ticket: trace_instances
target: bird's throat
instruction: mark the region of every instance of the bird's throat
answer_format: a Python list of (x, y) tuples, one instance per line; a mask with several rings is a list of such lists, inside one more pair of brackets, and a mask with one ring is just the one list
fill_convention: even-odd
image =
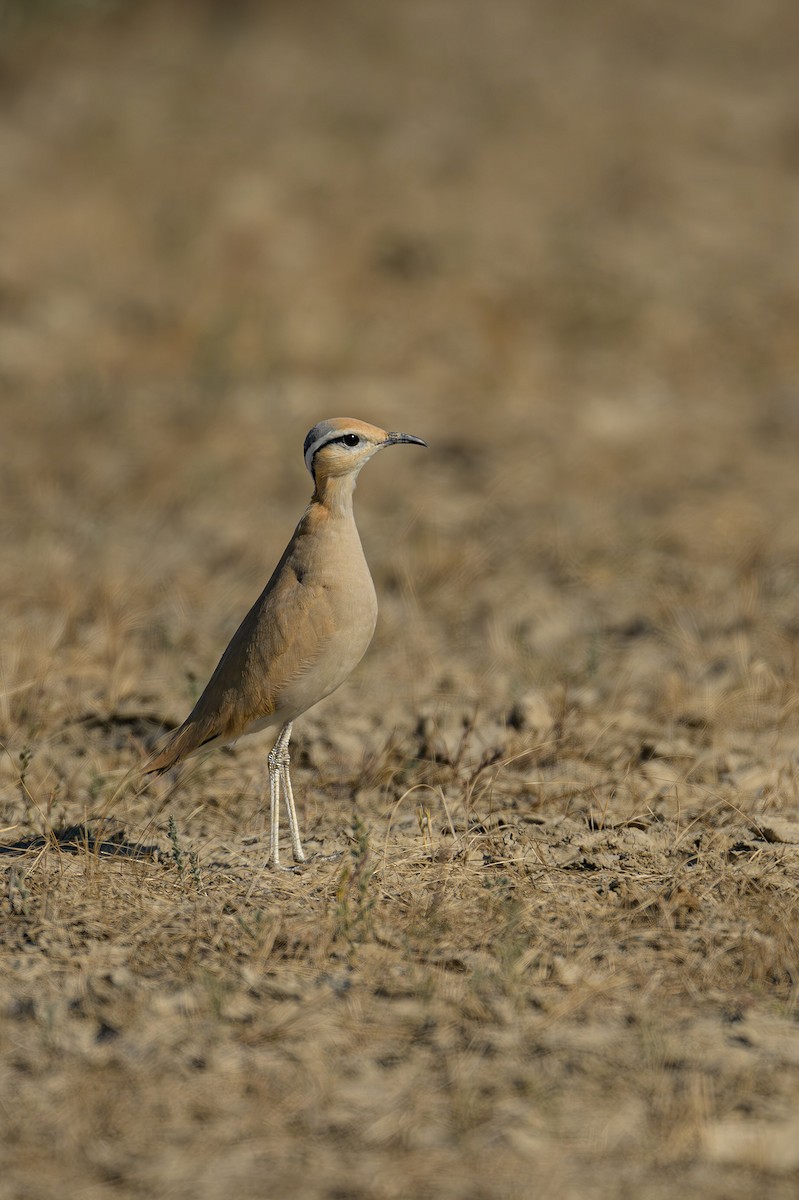
[(315, 488), (311, 503), (319, 504), (333, 516), (340, 517), (351, 517), (353, 509), (353, 496), (356, 480), (355, 472), (346, 475), (336, 476), (320, 477), (315, 480)]

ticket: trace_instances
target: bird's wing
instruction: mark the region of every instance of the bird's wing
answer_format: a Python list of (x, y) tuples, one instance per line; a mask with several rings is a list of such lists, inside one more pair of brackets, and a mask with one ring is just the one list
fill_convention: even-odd
[(145, 767), (148, 772), (164, 771), (208, 742), (221, 740), (232, 741), (243, 734), (251, 724), (275, 713), (282, 690), (312, 666), (323, 647), (333, 635), (336, 626), (324, 587), (309, 584), (295, 571), (290, 559), (285, 555), (279, 567), (233, 637), (190, 715), (162, 749)]

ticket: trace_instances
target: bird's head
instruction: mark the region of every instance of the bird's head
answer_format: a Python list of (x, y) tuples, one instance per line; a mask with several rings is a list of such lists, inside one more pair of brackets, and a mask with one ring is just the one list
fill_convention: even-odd
[(427, 446), (426, 442), (412, 435), (387, 431), (380, 428), (352, 418), (334, 418), (321, 421), (308, 433), (304, 445), (305, 464), (311, 474), (318, 489), (324, 482), (348, 476), (354, 481), (363, 465), (376, 453), (387, 446), (406, 443)]

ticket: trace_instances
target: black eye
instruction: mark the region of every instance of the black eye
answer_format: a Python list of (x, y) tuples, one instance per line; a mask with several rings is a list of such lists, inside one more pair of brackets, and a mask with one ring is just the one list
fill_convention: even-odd
[(344, 444), (350, 447), (354, 447), (358, 445), (360, 441), (360, 436), (353, 434), (346, 434), (348, 435), (343, 435), (342, 440)]

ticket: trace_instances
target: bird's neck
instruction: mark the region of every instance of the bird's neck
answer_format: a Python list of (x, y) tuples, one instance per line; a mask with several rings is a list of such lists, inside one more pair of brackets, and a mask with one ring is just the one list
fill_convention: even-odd
[(356, 480), (353, 472), (342, 476), (318, 477), (315, 482), (315, 487), (312, 502), (320, 505), (328, 511), (331, 516), (348, 518), (353, 516), (353, 495)]

